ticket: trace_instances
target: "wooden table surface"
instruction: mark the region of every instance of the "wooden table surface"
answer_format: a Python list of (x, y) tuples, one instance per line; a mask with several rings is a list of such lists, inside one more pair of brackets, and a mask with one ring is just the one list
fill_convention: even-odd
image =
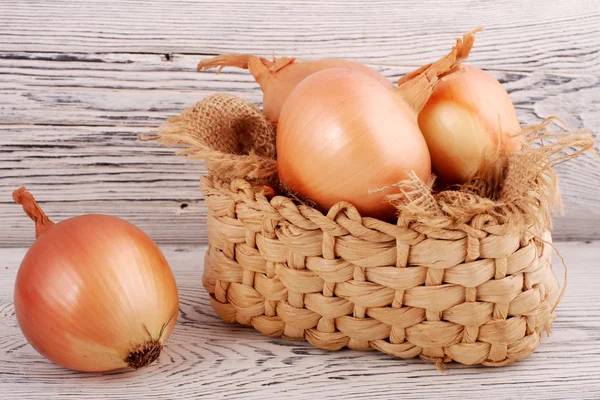
[[(600, 395), (600, 271), (597, 260), (600, 249), (600, 242), (559, 243), (558, 247), (569, 266), (568, 289), (558, 309), (551, 337), (544, 336), (541, 345), (531, 357), (502, 368), (484, 367), (469, 367), (449, 363), (446, 373), (440, 373), (433, 364), (418, 359), (402, 360), (377, 352), (361, 352), (348, 350), (329, 352), (315, 348), (306, 342), (269, 338), (251, 329), (226, 323), (219, 319), (209, 306), (208, 297), (201, 285), (202, 263), (205, 247), (165, 246), (163, 250), (176, 276), (180, 292), (180, 317), (161, 357), (145, 369), (105, 374), (90, 374), (71, 372), (46, 361), (26, 342), (17, 325), (12, 302), (14, 278), (26, 248), (0, 250), (0, 379), (0, 398), (5, 399), (71, 398), (80, 399), (194, 399), (200, 397), (210, 399), (301, 399), (342, 398), (355, 399), (378, 398), (428, 399), (437, 398), (459, 399), (472, 398), (507, 399), (599, 399)], [(556, 274), (562, 279), (562, 268), (556, 256), (553, 261)]]
[[(554, 232), (558, 245), (570, 266), (569, 285), (552, 334), (531, 358), (501, 369), (475, 368), (452, 365), (444, 375), (424, 361), (394, 359), (383, 354), (343, 351), (329, 354), (305, 343), (266, 338), (255, 331), (222, 323), (211, 310), (201, 282), (203, 252), (206, 241), (206, 206), (199, 188), (199, 175), (205, 172), (202, 162), (193, 163), (174, 156), (172, 150), (137, 141), (136, 134), (156, 128), (162, 121), (213, 92), (229, 92), (261, 104), (261, 91), (247, 71), (226, 68), (219, 76), (212, 71), (196, 73), (194, 68), (200, 59), (227, 52), (293, 56), (303, 59), (341, 57), (363, 62), (393, 79), (445, 54), (461, 34), (480, 25), (486, 29), (478, 35), (469, 62), (487, 70), (507, 87), (523, 125), (536, 123), (553, 114), (562, 117), (572, 129), (588, 128), (597, 139), (600, 125), (600, 0), (483, 1), (447, 0), (412, 1), (408, 0), (200, 0), (87, 0), (81, 3), (68, 0), (0, 0), (0, 293), (0, 399), (70, 398), (82, 399), (177, 398), (277, 399), (282, 398), (484, 398), (600, 398), (600, 247), (600, 162), (588, 155), (558, 168), (566, 216), (557, 216)], [(11, 191), (25, 184), (55, 221), (85, 213), (104, 213), (123, 217), (141, 227), (162, 246), (177, 276), (181, 293), (181, 317), (159, 361), (144, 370), (100, 375), (73, 373), (46, 362), (26, 342), (16, 324), (12, 302), (14, 276), (27, 247), (33, 242), (33, 226), (11, 199)], [(563, 275), (556, 260), (557, 275)]]

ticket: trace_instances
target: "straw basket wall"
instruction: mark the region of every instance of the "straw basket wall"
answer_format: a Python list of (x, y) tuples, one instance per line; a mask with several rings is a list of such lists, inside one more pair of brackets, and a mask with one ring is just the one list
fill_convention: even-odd
[(202, 178), (202, 187), (208, 206), (209, 249), (206, 255), (203, 281), (215, 311), (224, 320), (251, 326), (266, 335), (307, 340), (319, 349), (336, 350), (346, 347), (357, 350), (377, 350), (397, 357), (410, 358), (418, 356), (438, 364), (453, 361), (465, 364), (505, 365), (528, 356), (538, 347), (543, 333), (555, 319), (554, 309), (559, 297), (559, 285), (551, 267), (550, 233), (544, 232), (517, 234), (484, 215), (474, 219), (469, 226), (441, 229), (404, 221), (401, 216), (396, 225), (370, 218), (362, 218), (351, 204), (341, 202), (324, 215), (315, 209), (297, 204), (285, 196), (268, 198), (242, 178), (226, 184), (210, 176)]

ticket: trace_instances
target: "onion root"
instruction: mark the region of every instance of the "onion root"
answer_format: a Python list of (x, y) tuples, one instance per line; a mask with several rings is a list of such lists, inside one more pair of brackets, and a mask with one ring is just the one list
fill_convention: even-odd
[(159, 357), (163, 349), (163, 344), (158, 340), (148, 340), (140, 345), (130, 352), (124, 360), (128, 367), (135, 369), (141, 368), (151, 364), (153, 362)]

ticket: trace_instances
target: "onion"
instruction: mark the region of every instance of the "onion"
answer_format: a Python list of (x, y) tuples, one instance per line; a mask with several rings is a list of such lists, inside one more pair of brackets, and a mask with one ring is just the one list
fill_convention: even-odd
[(349, 60), (337, 59), (328, 59), (309, 61), (297, 61), (293, 58), (283, 57), (270, 60), (246, 54), (226, 54), (204, 60), (198, 63), (197, 71), (217, 67), (219, 71), (226, 66), (232, 66), (249, 70), (263, 91), (263, 112), (267, 119), (273, 123), (277, 123), (284, 103), (294, 88), (304, 79), (314, 73), (325, 69), (342, 67), (360, 71), (372, 77), (390, 89), (394, 87), (393, 83), (381, 74), (366, 66)]
[(107, 371), (130, 367), (135, 369), (146, 366), (158, 358), (165, 342), (173, 330), (178, 314), (178, 293), (173, 275), (161, 251), (146, 234), (132, 224), (116, 217), (101, 215), (86, 215), (74, 217), (55, 224), (48, 219), (31, 194), (21, 187), (12, 194), (14, 199), (36, 223), (36, 240), (24, 257), (17, 276), (14, 295), (15, 311), (20, 328), (29, 342), (40, 354), (59, 365), (78, 371)]
[(291, 93), (282, 110), (277, 130), (277, 164), (280, 180), (291, 192), (315, 202), (321, 209), (327, 210), (340, 201), (351, 202), (362, 215), (388, 220), (394, 217), (396, 210), (386, 199), (391, 189), (376, 191), (406, 179), (411, 171), (424, 181), (430, 180), (431, 164), (427, 144), (418, 127), (417, 115), (440, 80), (459, 70), (461, 61), (467, 57), (474, 41), (474, 31), (465, 35), (463, 41), (459, 40), (450, 53), (436, 62), (421, 68), (396, 89), (390, 89), (368, 75), (358, 71), (345, 68), (328, 69), (313, 74), (302, 81)]
[(467, 181), (478, 167), (488, 151), (499, 151), (502, 155), (517, 150), (519, 146), (519, 140), (515, 136), (521, 129), (514, 106), (507, 92), (499, 82), (489, 74), (473, 66), (464, 66), (464, 71), (437, 86), (418, 118), (419, 126), (427, 142), (431, 154), (433, 171), (439, 178), (440, 182), (447, 184), (460, 183)]

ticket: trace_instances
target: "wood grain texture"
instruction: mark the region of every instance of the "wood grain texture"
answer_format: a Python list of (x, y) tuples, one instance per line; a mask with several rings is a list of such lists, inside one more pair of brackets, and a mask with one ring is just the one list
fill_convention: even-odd
[[(199, 188), (199, 176), (205, 172), (201, 162), (190, 163), (173, 155), (173, 151), (150, 143), (141, 143), (136, 138), (137, 133), (156, 128), (167, 116), (174, 115), (201, 98), (217, 91), (237, 94), (258, 104), (261, 100), (261, 91), (246, 70), (227, 69), (218, 75), (212, 72), (193, 73), (200, 56), (176, 55), (168, 61), (159, 55), (139, 54), (95, 54), (66, 56), (62, 53), (18, 53), (0, 54), (0, 212), (7, 229), (0, 232), (0, 247), (13, 247), (31, 243), (33, 228), (18, 206), (13, 205), (10, 192), (24, 184), (36, 195), (50, 216), (57, 221), (86, 212), (117, 214), (137, 224), (160, 243), (202, 244), (206, 242), (205, 216), (206, 210)], [(539, 123), (542, 119), (553, 114), (561, 115), (572, 129), (587, 127), (596, 130), (600, 125), (600, 77), (593, 75), (575, 75), (560, 73), (491, 71), (508, 89), (523, 124)], [(589, 155), (559, 168), (565, 204), (566, 218), (556, 218), (555, 239), (590, 239), (600, 237), (600, 209), (596, 206), (600, 193), (600, 163)], [(412, 69), (410, 67), (372, 66), (394, 80)]]
[[(598, 370), (600, 366), (600, 292), (596, 289), (600, 284), (600, 271), (597, 267), (600, 242), (556, 244), (569, 266), (569, 286), (558, 309), (552, 335), (544, 338), (540, 348), (529, 358), (503, 368), (469, 367), (451, 363), (446, 374), (439, 373), (432, 364), (417, 359), (407, 360), (396, 359), (377, 352), (338, 351), (328, 352), (314, 348), (307, 343), (266, 337), (253, 330), (222, 322), (211, 309), (201, 284), (203, 247), (164, 246), (163, 250), (174, 271), (180, 291), (180, 316), (175, 329), (158, 361), (145, 369), (104, 374), (87, 374), (68, 371), (45, 360), (26, 342), (17, 325), (12, 302), (14, 280), (18, 266), (27, 249), (0, 249), (0, 390), (3, 399), (81, 398), (134, 399), (142, 398), (173, 399), (218, 398), (256, 400), (272, 399), (341, 398), (353, 399), (378, 398), (426, 399), (431, 398), (463, 399), (470, 398), (513, 399), (596, 399), (600, 397)], [(558, 258), (554, 256), (554, 267), (558, 276), (562, 278), (562, 270)]]
[(153, 53), (217, 54), (223, 52), (253, 52), (269, 55), (273, 52), (310, 58), (327, 56), (351, 58), (373, 64), (419, 66), (429, 59), (438, 57), (455, 37), (478, 26), (484, 26), (487, 31), (478, 41), (478, 51), (473, 54), (473, 62), (487, 68), (526, 71), (600, 72), (598, 37), (600, 30), (600, 8), (597, 0), (486, 1), (434, 0), (419, 2), (408, 0), (296, 0), (292, 1), (264, 0), (143, 1), (89, 0), (84, 4), (67, 0), (53, 1), (30, 0), (17, 2), (2, 2), (0, 32), (5, 39), (0, 46), (0, 51), (52, 52), (59, 50), (65, 53)]
[(12, 190), (24, 185), (34, 194), (50, 218), (57, 222), (73, 216), (88, 213), (99, 213), (119, 216), (137, 225), (160, 243), (206, 243), (206, 208), (199, 189), (199, 177), (203, 169), (203, 163), (189, 163), (173, 155), (173, 150), (152, 146), (143, 146), (136, 137), (143, 130), (136, 128), (45, 126), (20, 126), (0, 127), (0, 189), (0, 213), (3, 217), (4, 228), (0, 233), (0, 247), (14, 246), (25, 243), (31, 243), (34, 239), (34, 225), (11, 199)]

